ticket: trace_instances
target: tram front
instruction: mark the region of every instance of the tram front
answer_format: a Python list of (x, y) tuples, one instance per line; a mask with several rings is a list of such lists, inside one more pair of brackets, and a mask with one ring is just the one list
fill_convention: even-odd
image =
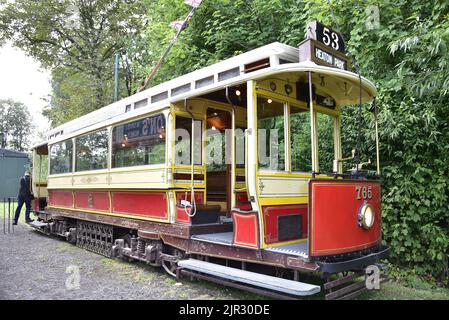
[[(389, 248), (381, 245), (381, 194), (379, 178), (380, 174), (377, 132), (377, 109), (374, 104), (373, 120), (376, 128), (376, 139), (372, 142), (376, 150), (376, 160), (363, 159), (360, 153), (361, 139), (344, 154), (341, 141), (341, 124), (342, 112), (345, 107), (357, 107), (361, 113), (362, 104), (375, 103), (376, 90), (373, 84), (356, 72), (351, 72), (350, 60), (345, 54), (344, 44), (341, 35), (314, 21), (309, 27), (310, 35), (299, 46), (299, 63), (281, 63), (274, 74), (248, 82), (248, 148), (247, 153), (248, 195), (259, 222), (257, 228), (248, 229), (259, 234), (253, 239), (260, 239), (260, 247), (272, 251), (287, 251), (299, 253), (307, 260), (319, 264), (321, 272), (328, 274), (365, 268), (387, 256)], [(354, 121), (356, 128), (361, 120), (357, 117)], [(239, 225), (240, 215), (234, 217)]]

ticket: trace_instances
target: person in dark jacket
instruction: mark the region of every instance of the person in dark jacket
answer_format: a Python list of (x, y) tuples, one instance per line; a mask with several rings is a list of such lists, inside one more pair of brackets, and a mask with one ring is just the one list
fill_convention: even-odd
[(30, 172), (26, 171), (24, 175), (20, 180), (20, 185), (18, 199), (18, 205), (15, 212), (14, 225), (17, 225), (18, 221), (24, 202), (26, 206), (25, 218), (27, 224), (35, 220), (30, 219), (31, 201), (34, 197), (31, 191), (31, 186), (30, 188), (31, 181)]

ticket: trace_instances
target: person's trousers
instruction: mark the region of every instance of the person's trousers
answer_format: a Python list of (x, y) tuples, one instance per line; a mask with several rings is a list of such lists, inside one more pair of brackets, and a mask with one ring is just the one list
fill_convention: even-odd
[(16, 224), (17, 223), (20, 216), (21, 211), (24, 203), (25, 203), (26, 207), (25, 217), (26, 221), (29, 221), (30, 219), (31, 203), (31, 199), (28, 197), (20, 196), (19, 194), (18, 200), (18, 204), (15, 212), (15, 216), (14, 220)]

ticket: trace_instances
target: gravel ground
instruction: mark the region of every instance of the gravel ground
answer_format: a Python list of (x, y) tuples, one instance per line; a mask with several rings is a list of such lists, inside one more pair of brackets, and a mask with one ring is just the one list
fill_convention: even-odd
[[(3, 235), (3, 221), (0, 217), (0, 299), (51, 299), (78, 299), (82, 300), (113, 299), (127, 300), (132, 299), (168, 299), (172, 300), (181, 299), (223, 299), (227, 300), (253, 298), (257, 297), (231, 289), (197, 281), (187, 281), (179, 282), (165, 273), (161, 269), (153, 268), (140, 263), (128, 263), (115, 259), (110, 259), (79, 248), (55, 237), (46, 236), (21, 223), (15, 229), (15, 234)], [(77, 288), (75, 278), (77, 268), (79, 268), (79, 288)]]

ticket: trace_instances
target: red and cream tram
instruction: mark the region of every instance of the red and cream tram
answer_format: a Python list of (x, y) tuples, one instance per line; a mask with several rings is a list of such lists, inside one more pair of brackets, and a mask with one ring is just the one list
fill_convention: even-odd
[(368, 176), (359, 162), (348, 174), (343, 171), (344, 157), (341, 144), (341, 111), (343, 107), (373, 101), (377, 91), (370, 81), (352, 72), (339, 35), (317, 23), (309, 26), (310, 35), (297, 48), (279, 43), (273, 43), (185, 75), (136, 94), (51, 130), (47, 140), (34, 148), (33, 186), (36, 197), (35, 212), (39, 219), (31, 225), (47, 234), (56, 234), (79, 246), (105, 255), (143, 261), (154, 266), (161, 266), (172, 275), (196, 277), (276, 297), (313, 295), (321, 292), (322, 286), (303, 282), (306, 273), (320, 273), (323, 277), (325, 290), (334, 289), (326, 298), (350, 297), (363, 290), (363, 283), (353, 292), (335, 287), (353, 279), (388, 254), (388, 247), (381, 245), (381, 212), (379, 175)]

